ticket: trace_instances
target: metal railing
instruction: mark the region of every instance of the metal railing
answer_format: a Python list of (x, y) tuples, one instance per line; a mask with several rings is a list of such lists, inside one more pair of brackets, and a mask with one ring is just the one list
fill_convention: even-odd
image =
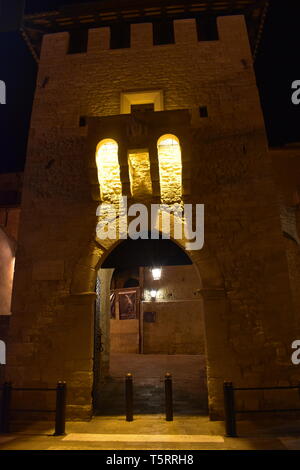
[(298, 390), (300, 395), (300, 383), (296, 386), (279, 386), (253, 387), (234, 387), (233, 382), (224, 382), (223, 390), (224, 392), (224, 407), (225, 423), (226, 437), (238, 437), (237, 434), (236, 415), (244, 413), (255, 413), (296, 412), (300, 412), (300, 408), (268, 409), (248, 409), (242, 410), (236, 409), (235, 400), (235, 392), (240, 391), (255, 391), (278, 390)]
[[(2, 389), (2, 395), (0, 415), (0, 433), (8, 434), (10, 432), (11, 414), (12, 412), (19, 413), (51, 413), (55, 414), (55, 430), (54, 435), (57, 436), (65, 435), (66, 407), (66, 399), (67, 387), (66, 382), (58, 382), (56, 388), (39, 388), (13, 387), (12, 382), (7, 382), (0, 388), (0, 392)], [(44, 409), (12, 408), (11, 405), (13, 392), (56, 392), (56, 406), (54, 410)]]

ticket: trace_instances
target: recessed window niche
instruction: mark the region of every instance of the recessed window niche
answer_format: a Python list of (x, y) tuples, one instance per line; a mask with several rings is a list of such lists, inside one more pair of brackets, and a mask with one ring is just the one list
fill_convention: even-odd
[(150, 170), (150, 163), (149, 154), (147, 149), (138, 149), (136, 150), (129, 150), (128, 155), (129, 172), (130, 176), (131, 189), (131, 193), (134, 198), (142, 198), (146, 196), (151, 196), (152, 192), (152, 186)]
[(121, 92), (120, 107), (121, 114), (130, 114), (132, 110), (132, 106), (139, 105), (154, 104), (154, 111), (164, 111), (163, 94), (163, 90), (147, 90), (149, 91), (127, 92)]

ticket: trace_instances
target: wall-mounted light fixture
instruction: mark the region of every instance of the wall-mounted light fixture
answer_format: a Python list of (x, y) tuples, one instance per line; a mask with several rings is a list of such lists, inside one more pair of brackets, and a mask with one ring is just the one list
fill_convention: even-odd
[(155, 267), (151, 269), (152, 274), (153, 278), (153, 280), (159, 280), (161, 279), (162, 269), (161, 267), (157, 268), (159, 267)]
[(150, 291), (151, 298), (152, 300), (156, 300), (157, 294), (157, 290), (154, 290), (154, 289)]

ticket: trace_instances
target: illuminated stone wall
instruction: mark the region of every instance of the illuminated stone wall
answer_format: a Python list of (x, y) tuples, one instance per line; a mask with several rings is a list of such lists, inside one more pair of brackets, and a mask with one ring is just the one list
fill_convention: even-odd
[(20, 210), (20, 196), (22, 188), (22, 173), (0, 174), (0, 281), (0, 316), (6, 315), (10, 315), (11, 311), (11, 302), (13, 282), (15, 257), (17, 245)]
[[(281, 228), (283, 232), (287, 258), (292, 296), (294, 307), (296, 312), (300, 312), (300, 292), (299, 288), (300, 278), (300, 210), (300, 194), (299, 190), (300, 186), (300, 148), (299, 144), (292, 144), (282, 148), (271, 148), (269, 153), (272, 160), (273, 173), (277, 191), (277, 199), (280, 209), (282, 218), (283, 213), (292, 216), (286, 225), (285, 221), (281, 221)], [(296, 331), (299, 331), (300, 325), (300, 316), (296, 315)], [(295, 370), (295, 380), (297, 374)]]
[(162, 271), (162, 277), (160, 281), (153, 281), (151, 272), (145, 269), (145, 289), (152, 287), (157, 288), (157, 297), (155, 302), (150, 299), (146, 291), (146, 298), (143, 304), (143, 311), (155, 312), (156, 316), (154, 323), (144, 322), (144, 353), (149, 354), (205, 354), (204, 333), (203, 302), (201, 294), (201, 286), (199, 282), (199, 278), (193, 266), (165, 266)]
[(146, 198), (152, 195), (152, 185), (150, 169), (150, 164), (149, 155), (148, 151), (130, 151), (128, 155), (130, 172), (131, 192), (134, 198)]
[[(143, 342), (142, 352), (146, 354), (205, 354), (204, 335), (203, 303), (199, 283), (199, 277), (194, 267), (189, 265), (180, 266), (163, 266), (162, 271), (162, 279), (154, 281), (150, 269), (145, 268), (143, 276), (143, 287), (141, 295), (144, 300), (140, 302), (140, 318), (143, 332), (139, 327), (139, 320), (119, 320), (118, 311), (115, 318), (111, 320), (110, 325), (111, 351), (115, 353), (139, 353), (139, 345)], [(136, 277), (134, 268), (132, 271), (128, 270), (115, 273), (114, 280), (114, 285), (123, 288), (125, 280)], [(148, 322), (143, 320), (144, 312), (155, 312), (155, 322)], [(157, 296), (155, 302), (151, 298), (150, 292), (154, 287), (157, 291)]]
[[(287, 384), (295, 381), (295, 371), (290, 364), (290, 345), (298, 331), (291, 298), (287, 264), (275, 191), (272, 181), (263, 120), (244, 20), (241, 16), (218, 18), (219, 41), (196, 42), (194, 20), (175, 21), (176, 44), (152, 46), (149, 25), (132, 26), (134, 40), (130, 49), (108, 50), (109, 28), (91, 29), (88, 53), (67, 55), (68, 33), (52, 34), (44, 38), (32, 116), (25, 176), (20, 227), (20, 247), (17, 260), (6, 377), (17, 385), (50, 386), (60, 379), (68, 381), (68, 417), (87, 417), (91, 415), (93, 376), (93, 328), (96, 274), (99, 266), (113, 246), (95, 243), (96, 210), (101, 196), (95, 157), (96, 145), (104, 138), (114, 139), (118, 143), (122, 193), (131, 196), (128, 162), (128, 149), (149, 149), (152, 197), (148, 202), (160, 202), (160, 194), (157, 140), (167, 132), (178, 136), (182, 152), (182, 197), (184, 202), (205, 203), (205, 246), (202, 251), (189, 253), (201, 277), (207, 349), (209, 402), (211, 417), (223, 416), (222, 384), (224, 380), (232, 380), (238, 385)], [(143, 126), (136, 126), (129, 116), (119, 116), (121, 92), (138, 90), (163, 90), (165, 112), (154, 112), (148, 123), (152, 133), (147, 136)], [(79, 127), (79, 116), (89, 116), (87, 127)], [(262, 406), (262, 400), (249, 399), (248, 407)], [(207, 106), (208, 118), (200, 117), (199, 106)]]
[(97, 147), (96, 154), (96, 162), (98, 170), (98, 178), (100, 186), (100, 190), (101, 200), (113, 203), (122, 193), (122, 188), (120, 178), (120, 171), (118, 157), (118, 144), (113, 140), (107, 139), (100, 142)]
[(170, 204), (175, 203), (180, 203), (182, 196), (182, 159), (180, 143), (177, 137), (172, 135), (165, 135), (160, 138), (158, 142), (158, 155), (160, 178), (160, 185), (161, 199), (162, 203)]
[(15, 256), (15, 245), (12, 240), (10, 240), (6, 233), (0, 227), (0, 277), (1, 281), (0, 286), (0, 315), (10, 315), (11, 311), (11, 305), (12, 289), (14, 272)]

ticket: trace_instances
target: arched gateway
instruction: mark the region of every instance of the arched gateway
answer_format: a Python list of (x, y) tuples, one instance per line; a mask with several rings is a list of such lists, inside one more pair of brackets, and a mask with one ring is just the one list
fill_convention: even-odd
[[(197, 288), (194, 293), (203, 303), (204, 322), (202, 331), (199, 331), (199, 335), (203, 335), (205, 339), (205, 351), (206, 361), (209, 366), (209, 373), (207, 379), (209, 404), (211, 416), (217, 415), (214, 408), (216, 395), (215, 391), (219, 389), (219, 406), (222, 407), (222, 383), (224, 376), (224, 370), (223, 366), (218, 370), (220, 364), (218, 360), (215, 371), (210, 360), (210, 355), (214, 356), (215, 350), (215, 337), (218, 336), (218, 347), (222, 346), (220, 340), (226, 343), (226, 330), (224, 326), (224, 319), (228, 310), (228, 302), (222, 278), (216, 262), (209, 254), (207, 248), (196, 252), (192, 251), (188, 252), (184, 249), (185, 242), (176, 240), (179, 252), (186, 253), (186, 260), (172, 261), (180, 269), (180, 264), (192, 263), (192, 268), (195, 273), (193, 278), (197, 284)], [(95, 328), (101, 328), (101, 334), (107, 339), (101, 340), (105, 342), (109, 337), (109, 331), (107, 323), (110, 317), (110, 303), (109, 298), (112, 275), (120, 260), (120, 250), (117, 257), (113, 256), (115, 251), (126, 242), (120, 241), (113, 244), (106, 250), (102, 250), (97, 242), (90, 246), (86, 253), (79, 261), (74, 272), (71, 292), (74, 299), (81, 299), (82, 305), (82, 316), (88, 307), (91, 326), (89, 330), (92, 336), (92, 328), (94, 305), (96, 298), (94, 288), (98, 274), (100, 284), (98, 294), (99, 309), (103, 318), (98, 319), (99, 323)], [(153, 243), (149, 240), (142, 240), (144, 249), (141, 253), (139, 248), (134, 251), (135, 243), (139, 245), (138, 241), (132, 243), (130, 251), (127, 250), (127, 256), (132, 255), (131, 263), (127, 263), (127, 268), (140, 265), (151, 267), (151, 259), (153, 259)], [(96, 393), (101, 394), (101, 383), (108, 372), (110, 349), (106, 343), (101, 355), (95, 358), (97, 364), (94, 378), (90, 377), (90, 386), (97, 389)], [(164, 261), (156, 251), (155, 264), (168, 265), (169, 261)], [(90, 338), (89, 350), (92, 358), (92, 350), (94, 338)], [(173, 243), (167, 240), (155, 240), (164, 246), (164, 242)], [(151, 246), (149, 254), (145, 249), (148, 242)], [(110, 264), (105, 264), (109, 258), (113, 258)], [(232, 368), (228, 367), (228, 374), (232, 374)], [(160, 252), (166, 256), (166, 249)], [(85, 313), (84, 321), (88, 321)], [(218, 331), (216, 331), (215, 325), (218, 325)], [(93, 354), (97, 354), (97, 347)], [(186, 322), (190, 321), (187, 315)], [(107, 268), (101, 269), (102, 265)], [(124, 260), (122, 266), (126, 265)], [(219, 379), (216, 374), (220, 374)]]

